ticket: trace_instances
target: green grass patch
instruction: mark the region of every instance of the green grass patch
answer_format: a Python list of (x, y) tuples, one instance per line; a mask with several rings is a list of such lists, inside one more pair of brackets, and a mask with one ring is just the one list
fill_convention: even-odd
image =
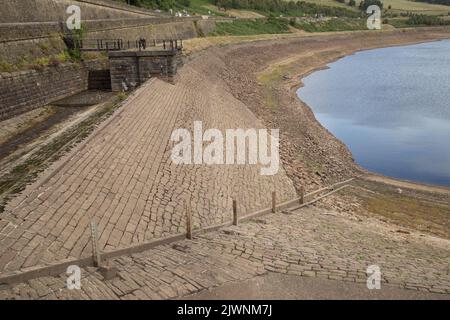
[(420, 14), (413, 14), (406, 20), (406, 24), (412, 26), (435, 26), (446, 25), (450, 25), (450, 21), (442, 19), (442, 18), (436, 16), (432, 16)]
[(211, 35), (214, 36), (218, 36), (233, 35), (238, 36), (247, 35), (270, 34), (274, 34), (289, 33), (289, 25), (287, 21), (283, 19), (257, 19), (255, 20), (237, 20), (233, 22), (218, 22), (214, 31)]
[(344, 31), (367, 30), (366, 20), (362, 19), (337, 19), (332, 19), (324, 21), (316, 22), (311, 22), (303, 21), (292, 23), (293, 26), (298, 29), (303, 30), (307, 32), (321, 32)]
[[(206, 8), (207, 4), (208, 5), (214, 4), (214, 1), (210, 0), (130, 0), (131, 5), (154, 10), (158, 9), (167, 12), (171, 9), (175, 12), (185, 10), (192, 14), (193, 13), (202, 15), (206, 15), (210, 12), (217, 16), (227, 16), (227, 14), (210, 8)], [(126, 4), (129, 2), (126, 0), (114, 0)]]
[(361, 16), (361, 12), (359, 12), (353, 8), (340, 4), (341, 6), (320, 5), (320, 4), (302, 1), (285, 1), (263, 0), (252, 1), (244, 0), (235, 0), (231, 1), (223, 0), (218, 2), (218, 6), (236, 9), (240, 9), (251, 10), (271, 16), (279, 16), (281, 15), (289, 17), (314, 16), (318, 14), (331, 17), (356, 17)]
[(44, 52), (48, 52), (49, 48), (49, 45), (46, 43), (41, 43), (38, 45), (40, 49)]
[(0, 61), (0, 72), (6, 72), (10, 73), (10, 72), (14, 71), (14, 66), (11, 64), (5, 61), (1, 60)]
[(32, 67), (34, 69), (41, 69), (49, 65), (51, 60), (51, 57), (41, 57), (36, 59), (35, 59), (34, 63)]
[(449, 226), (450, 216), (450, 203), (448, 197), (443, 193), (433, 193), (426, 191), (402, 188), (402, 193), (397, 192), (398, 188), (387, 184), (363, 180), (355, 180), (355, 185), (362, 188), (352, 188), (346, 189), (345, 193), (352, 197), (356, 197), (364, 210), (359, 213), (365, 216), (377, 217), (384, 221), (396, 224), (396, 225), (413, 229), (437, 235), (445, 238), (450, 239), (450, 230)]
[(227, 16), (229, 15), (225, 13), (220, 11), (209, 8), (206, 6), (213, 4), (213, 1), (205, 0), (190, 0), (190, 6), (186, 7), (188, 11), (192, 13), (192, 12), (203, 15), (207, 15), (210, 13), (215, 15), (216, 16)]
[(385, 22), (397, 28), (418, 27), (435, 26), (439, 26), (450, 25), (450, 20), (446, 20), (436, 16), (424, 15), (418, 15), (414, 14), (406, 18), (396, 18), (386, 19)]
[(267, 108), (276, 109), (278, 105), (275, 91), (277, 86), (281, 81), (283, 76), (286, 72), (284, 67), (278, 66), (270, 72), (262, 74), (258, 77), (258, 82), (263, 86), (264, 102)]
[(410, 197), (397, 195), (391, 195), (384, 194), (367, 198), (366, 207), (368, 211), (374, 214), (385, 217), (402, 225), (409, 227), (418, 229), (422, 231), (431, 231), (444, 237), (449, 238), (450, 234), (443, 221), (447, 221), (447, 227), (450, 215), (450, 210), (448, 206)]
[(69, 61), (70, 60), (70, 56), (67, 51), (65, 51), (63, 52), (58, 54), (53, 57), (57, 60), (57, 61), (61, 63), (65, 63)]
[(79, 52), (80, 56), (78, 57), (73, 57), (68, 49), (67, 50), (56, 54), (44, 56), (33, 58), (28, 55), (22, 56), (18, 62), (14, 64), (9, 63), (3, 60), (0, 60), (0, 72), (7, 72), (9, 73), (17, 71), (32, 70), (41, 70), (47, 67), (57, 67), (61, 64), (68, 63), (80, 63), (81, 61), (94, 60), (100, 60), (108, 58), (101, 53), (90, 53), (92, 52), (83, 53)]
[(119, 101), (123, 101), (128, 97), (127, 93), (123, 92), (119, 92), (118, 94), (117, 92), (117, 98)]
[(403, 18), (388, 18), (390, 19), (385, 19), (385, 22), (391, 25), (396, 28), (402, 28), (411, 27), (411, 25), (407, 24), (407, 19)]

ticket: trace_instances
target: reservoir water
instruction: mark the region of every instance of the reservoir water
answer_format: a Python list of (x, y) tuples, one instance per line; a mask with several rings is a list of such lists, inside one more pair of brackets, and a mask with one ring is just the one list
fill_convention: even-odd
[(384, 48), (359, 52), (352, 56), (348, 56), (328, 65), (329, 69), (318, 71), (303, 79), (304, 86), (298, 90), (299, 98), (310, 106), (319, 122), (348, 146), (357, 162), (368, 170), (397, 178), (420, 182), (450, 186), (450, 40), (399, 47)]

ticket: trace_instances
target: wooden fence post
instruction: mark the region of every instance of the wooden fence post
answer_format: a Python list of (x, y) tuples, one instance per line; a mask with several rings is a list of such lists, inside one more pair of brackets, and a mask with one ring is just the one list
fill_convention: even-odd
[(305, 192), (304, 186), (301, 186), (300, 189), (300, 204), (304, 204), (304, 200)]
[(91, 236), (92, 240), (93, 256), (94, 266), (96, 267), (100, 267), (101, 265), (101, 254), (98, 245), (98, 238), (97, 225), (92, 221), (90, 226), (91, 228)]
[(276, 193), (274, 190), (272, 193), (272, 213), (275, 213), (276, 211)]
[(235, 200), (233, 200), (233, 225), (237, 226), (238, 224), (238, 218), (237, 205), (237, 201)]
[(192, 238), (192, 216), (190, 204), (188, 200), (186, 200), (186, 205), (185, 203), (186, 211), (186, 238), (191, 240)]

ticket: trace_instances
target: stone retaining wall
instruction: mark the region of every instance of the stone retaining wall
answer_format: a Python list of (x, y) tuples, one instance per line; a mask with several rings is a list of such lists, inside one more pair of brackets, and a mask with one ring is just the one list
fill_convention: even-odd
[(56, 67), (49, 67), (38, 71), (32, 70), (9, 73), (0, 73), (0, 120), (4, 120), (33, 109), (82, 91), (87, 89), (89, 69), (95, 69), (101, 65), (95, 62), (82, 65), (67, 64)]
[(18, 0), (14, 1), (6, 0), (0, 0), (0, 5), (2, 12), (0, 16), (0, 23), (39, 22), (64, 21), (68, 18), (66, 11), (70, 5), (76, 5), (80, 7), (83, 20), (106, 19), (131, 18), (143, 18), (151, 16), (155, 16), (155, 14), (149, 11), (140, 8), (128, 6), (115, 1), (101, 0)]
[[(111, 21), (101, 20), (86, 22), (87, 28), (86, 39), (113, 39), (120, 38), (124, 40), (133, 42), (142, 37), (148, 39), (188, 39), (209, 34), (215, 27), (215, 20), (197, 20), (198, 18), (177, 19), (173, 18), (165, 19), (160, 18), (150, 19), (135, 19)], [(57, 22), (37, 24), (16, 24), (0, 25), (0, 62), (2, 61), (13, 64), (17, 64), (25, 57), (30, 57), (34, 58), (56, 54), (63, 51), (65, 47), (61, 37), (63, 27)]]
[[(156, 28), (163, 24), (172, 24), (182, 26), (190, 25), (200, 19), (195, 17), (185, 18), (166, 17), (162, 18), (148, 18), (115, 19), (82, 20), (87, 32), (87, 36), (92, 33), (99, 32), (104, 32), (114, 30), (153, 26)], [(18, 23), (8, 23), (0, 24), (0, 42), (20, 41), (32, 39), (48, 37), (57, 34), (68, 33), (64, 23), (60, 21), (53, 21), (51, 22), (40, 22)], [(205, 20), (205, 22), (200, 23), (199, 26), (206, 34), (210, 28), (207, 23), (212, 24), (213, 20)]]
[(181, 38), (186, 39), (206, 35), (214, 29), (215, 20), (201, 20), (201, 17), (187, 17), (179, 18), (153, 12), (140, 8), (125, 5), (115, 1), (107, 0), (22, 0), (18, 1), (0, 0), (1, 13), (0, 20), (0, 63), (6, 63), (14, 65), (18, 64), (22, 61), (60, 53), (66, 48), (60, 35), (67, 33), (65, 22), (69, 15), (66, 12), (67, 7), (73, 4), (80, 6), (82, 21), (86, 28), (86, 38), (121, 38), (127, 41), (134, 41), (142, 37), (149, 39), (154, 38)]
[[(66, 48), (61, 36), (66, 32), (64, 22), (67, 18), (66, 9), (70, 4), (76, 4), (80, 6), (82, 11), (82, 19), (87, 31), (84, 39), (120, 38), (126, 41), (135, 41), (140, 38), (153, 39), (187, 39), (205, 35), (211, 32), (215, 26), (215, 20), (203, 20), (199, 17), (178, 18), (155, 14), (143, 9), (130, 7), (113, 1), (105, 0), (28, 0), (14, 1), (0, 0), (2, 14), (0, 18), (0, 72), (13, 69), (24, 61), (31, 62), (36, 58), (52, 56), (63, 52)], [(88, 68), (67, 65), (56, 68), (47, 68), (41, 71), (31, 71), (4, 73), (0, 75), (0, 120), (5, 119), (43, 105), (55, 100), (86, 89)], [(165, 66), (165, 70), (173, 70), (170, 63)], [(167, 80), (172, 80), (170, 75)]]

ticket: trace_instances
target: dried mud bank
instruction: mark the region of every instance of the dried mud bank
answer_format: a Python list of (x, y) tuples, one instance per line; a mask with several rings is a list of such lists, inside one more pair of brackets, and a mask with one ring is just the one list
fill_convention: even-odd
[(296, 91), (302, 84), (300, 79), (316, 70), (324, 68), (329, 63), (357, 51), (390, 46), (404, 45), (450, 38), (450, 28), (423, 28), (376, 32), (362, 32), (325, 34), (273, 40), (266, 40), (211, 48), (200, 53), (192, 60), (201, 59), (204, 71), (216, 74), (225, 81), (232, 94), (241, 101), (259, 118), (263, 121), (266, 127), (280, 129), (281, 143), (281, 155), (283, 166), (298, 190), (303, 185), (309, 190), (367, 172), (355, 163), (348, 148), (317, 122), (309, 107), (297, 97)]

